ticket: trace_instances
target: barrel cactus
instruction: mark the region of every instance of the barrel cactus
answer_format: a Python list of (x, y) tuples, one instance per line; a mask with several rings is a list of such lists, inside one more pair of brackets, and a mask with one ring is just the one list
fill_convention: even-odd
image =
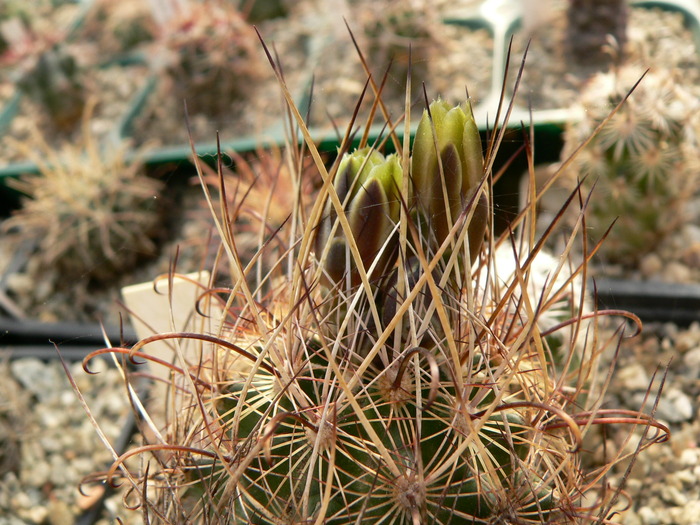
[[(599, 484), (613, 462), (591, 470), (582, 461), (583, 436), (615, 412), (600, 409), (600, 395), (591, 379), (604, 345), (595, 335), (598, 313), (581, 308), (580, 266), (565, 275), (563, 262), (554, 266), (544, 284), (533, 289), (530, 274), (541, 245), (493, 235), (488, 183), (493, 147), (484, 160), (479, 134), (467, 103), (452, 109), (439, 100), (428, 107), (412, 149), (386, 156), (365, 142), (326, 169), (311, 139), (307, 144), (323, 184), (312, 206), (290, 209), (295, 231), (278, 265), (251, 286), (248, 281), (250, 264), (237, 257), (233, 224), (219, 223), (232, 270), (233, 286), (204, 291), (197, 304), (200, 312), (212, 301), (222, 313), (220, 326), (198, 332), (156, 334), (129, 348), (104, 349), (171, 368), (172, 386), (168, 399), (158, 400), (171, 414), (160, 428), (151, 419), (155, 440), (120, 457), (106, 477), (112, 480), (131, 456), (154, 452), (140, 478), (131, 470), (122, 470), (149, 521), (245, 524), (326, 524), (569, 523), (609, 513), (611, 493)], [(151, 358), (148, 346), (157, 341), (174, 342), (172, 364)], [(543, 324), (540, 318), (561, 301), (569, 305), (559, 322)], [(496, 255), (501, 249), (515, 261), (507, 274), (499, 273)], [(560, 337), (556, 351), (550, 345), (550, 335), (573, 328), (571, 337)], [(615, 420), (642, 425), (655, 424), (647, 415)]]
[(88, 126), (94, 103), (89, 102), (83, 124), (83, 136), (79, 142), (62, 144), (58, 149), (50, 148), (40, 130), (33, 129), (30, 140), (25, 142), (13, 141), (12, 145), (37, 164), (39, 173), (27, 173), (7, 183), (23, 194), (22, 205), (11, 217), (0, 223), (0, 233), (8, 235), (18, 247), (29, 239), (36, 239), (35, 271), (45, 283), (54, 275), (56, 289), (64, 289), (74, 285), (73, 279), (79, 278), (105, 282), (134, 267), (137, 262), (156, 254), (157, 242), (164, 228), (160, 203), (162, 182), (147, 175), (142, 158), (127, 153), (127, 144), (116, 145), (108, 152), (102, 152)]
[[(235, 2), (187, 2), (175, 9), (173, 14), (164, 21), (156, 32), (156, 42), (150, 60), (156, 72), (164, 74), (168, 87), (178, 100), (186, 100), (191, 113), (202, 112), (211, 116), (229, 113), (235, 100), (244, 96), (250, 83), (259, 81), (263, 70), (260, 66), (256, 38), (252, 26), (248, 24)], [(156, 13), (154, 8), (154, 17), (164, 16), (162, 12)]]
[[(639, 262), (640, 258), (654, 249), (665, 235), (677, 228), (685, 219), (688, 205), (700, 187), (698, 172), (698, 137), (700, 133), (697, 98), (675, 73), (662, 67), (647, 72), (640, 66), (628, 64), (607, 73), (601, 73), (592, 78), (581, 95), (581, 104), (585, 110), (581, 121), (570, 124), (566, 132), (562, 159), (566, 160), (598, 126), (603, 126), (587, 146), (572, 159), (567, 168), (570, 183), (585, 177), (584, 187), (596, 187), (597, 198), (590, 200), (588, 222), (592, 235), (600, 238), (614, 221), (615, 223), (600, 251), (606, 260), (631, 266)], [(626, 97), (633, 87), (633, 91), (621, 107), (608, 118), (610, 111)]]

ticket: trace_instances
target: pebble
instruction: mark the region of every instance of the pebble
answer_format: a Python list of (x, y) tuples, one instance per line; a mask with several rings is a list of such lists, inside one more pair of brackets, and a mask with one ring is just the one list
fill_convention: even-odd
[(671, 261), (666, 266), (662, 276), (665, 282), (674, 283), (686, 283), (691, 282), (692, 273), (688, 266), (677, 261)]
[(700, 323), (694, 322), (683, 332), (678, 334), (675, 339), (675, 345), (677, 350), (683, 353), (695, 348), (700, 349)]
[(25, 389), (30, 392), (42, 402), (47, 401), (56, 395), (58, 385), (66, 381), (64, 376), (60, 374), (56, 367), (47, 368), (43, 362), (37, 359), (31, 358), (25, 359), (18, 359), (12, 362), (10, 367), (13, 375)]
[(656, 416), (660, 419), (664, 420), (670, 423), (679, 423), (690, 420), (693, 414), (693, 405), (690, 397), (673, 386), (664, 392), (657, 408)]
[[(696, 448), (687, 448), (681, 452), (680, 459), (680, 464), (686, 467), (692, 467), (700, 465), (700, 449)], [(697, 481), (700, 482), (700, 480)]]
[(633, 362), (618, 371), (616, 377), (616, 381), (619, 381), (623, 385), (625, 391), (646, 391), (649, 386), (650, 378), (644, 366), (640, 363), (635, 363)]
[(675, 506), (680, 507), (684, 507), (688, 502), (688, 497), (684, 494), (676, 487), (668, 485), (664, 485), (661, 489), (661, 496), (665, 503)]
[[(103, 470), (111, 463), (111, 456), (98, 437), (66, 377), (64, 369), (58, 361), (46, 362), (30, 358), (21, 358), (0, 364), (0, 373), (4, 378), (0, 385), (0, 399), (9, 399), (14, 403), (13, 410), (18, 416), (17, 430), (23, 436), (17, 475), (11, 472), (0, 475), (0, 525), (31, 524), (65, 525), (76, 522), (79, 496), (78, 485), (82, 478), (96, 471)], [(122, 427), (130, 407), (124, 395), (123, 381), (116, 369), (108, 366), (104, 360), (97, 360), (94, 367), (102, 373), (88, 377), (79, 364), (71, 365), (71, 371), (83, 386), (82, 392), (98, 422), (105, 421), (104, 430), (113, 441)], [(22, 392), (29, 392), (29, 396), (17, 395)]]
[(660, 275), (663, 269), (663, 262), (660, 256), (654, 252), (644, 255), (639, 264), (639, 268), (640, 272), (645, 278), (650, 279), (659, 275)]
[(657, 514), (655, 510), (647, 506), (644, 506), (639, 509), (638, 513), (637, 513), (643, 525), (657, 525), (661, 523)]

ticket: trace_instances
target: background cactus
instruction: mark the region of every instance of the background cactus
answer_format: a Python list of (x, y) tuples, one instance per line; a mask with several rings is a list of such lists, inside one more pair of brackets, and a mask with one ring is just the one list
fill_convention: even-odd
[(614, 57), (611, 53), (610, 45), (612, 40), (616, 49), (620, 52), (624, 49), (627, 39), (628, 0), (569, 0), (567, 15), (568, 26), (567, 35), (568, 51), (576, 62), (583, 65), (601, 65), (610, 62), (612, 58), (621, 58), (621, 56)]
[(567, 170), (572, 184), (579, 178), (586, 177), (585, 186), (589, 188), (595, 184), (597, 196), (590, 203), (588, 220), (593, 236), (600, 237), (615, 220), (615, 224), (602, 248), (602, 254), (606, 260), (631, 266), (637, 263), (640, 257), (654, 249), (664, 235), (672, 231), (685, 220), (686, 207), (700, 187), (698, 152), (700, 132), (697, 98), (673, 72), (662, 68), (650, 70), (645, 74), (641, 67), (630, 64), (593, 77), (581, 95), (581, 103), (585, 109), (583, 121), (568, 126), (562, 159), (566, 159), (607, 117), (611, 109), (620, 103), (640, 78), (644, 76), (625, 103), (603, 126), (600, 132), (571, 162)]
[[(380, 79), (391, 61), (391, 84), (395, 84), (399, 93), (403, 91), (403, 87), (409, 67), (409, 43), (411, 48), (411, 64), (414, 80), (423, 78), (427, 70), (427, 63), (435, 47), (440, 47), (439, 20), (438, 9), (427, 0), (415, 0), (408, 2), (397, 0), (390, 0), (382, 5), (382, 17), (377, 17), (374, 12), (374, 4), (365, 0), (347, 0), (347, 13), (354, 13), (351, 22), (358, 26), (368, 56), (377, 69), (374, 73)], [(419, 89), (418, 84), (411, 89)]]
[[(169, 84), (168, 91), (174, 98), (187, 101), (188, 107), (192, 113), (201, 112), (213, 116), (230, 112), (235, 99), (242, 97), (251, 84), (260, 78), (262, 70), (255, 32), (243, 17), (234, 2), (215, 0), (191, 1), (172, 3), (173, 12), (160, 23), (155, 46), (149, 53), (149, 59), (156, 72), (164, 72)], [(156, 19), (163, 18), (163, 12), (156, 12)]]
[(45, 108), (50, 117), (50, 121), (58, 131), (67, 131), (73, 129), (80, 120), (86, 104), (87, 92), (82, 79), (82, 72), (73, 55), (62, 44), (57, 44), (50, 49), (38, 55), (33, 63), (21, 76), (18, 83), (20, 90)]
[[(469, 124), (464, 105), (454, 113), (461, 124), (442, 134), (445, 117), (429, 120), (433, 150), (426, 134), (412, 148), (388, 159), (361, 141), (358, 151), (342, 156), (327, 170), (287, 91), (284, 95), (297, 119), (323, 185), (309, 208), (297, 200), (290, 212), (298, 227), (279, 263), (250, 286), (248, 279), (251, 262), (241, 260), (236, 249), (234, 224), (218, 223), (233, 272), (231, 287), (203, 291), (198, 311), (211, 299), (223, 310), (221, 326), (199, 332), (156, 334), (129, 348), (104, 349), (152, 361), (148, 345), (156, 341), (176, 341), (170, 366), (173, 378), (169, 398), (157, 402), (176, 409), (162, 428), (153, 428), (157, 439), (120, 457), (107, 476), (110, 480), (131, 456), (154, 452), (141, 477), (123, 470), (149, 519), (170, 523), (195, 522), (248, 524), (313, 523), (341, 524), (356, 523), (568, 523), (609, 517), (612, 492), (599, 484), (620, 454), (596, 469), (583, 463), (583, 439), (595, 425), (614, 422), (657, 427), (663, 430), (641, 443), (637, 451), (666, 437), (665, 428), (643, 414), (612, 419), (613, 411), (601, 409), (602, 397), (593, 379), (601, 352), (617, 341), (598, 339), (597, 319), (605, 313), (582, 311), (584, 289), (580, 279), (587, 261), (564, 272), (568, 249), (542, 286), (531, 288), (531, 272), (543, 244), (529, 238), (535, 221), (534, 201), (513, 225), (521, 234), (495, 238), (488, 206), (484, 226), (472, 229), (494, 155), (502, 135), (495, 131), (495, 141), (482, 162), (477, 129)], [(379, 194), (366, 204), (383, 208), (386, 225), (378, 234), (389, 242), (397, 231), (397, 257), (388, 262), (390, 279), (370, 280), (362, 253), (363, 230), (353, 228), (352, 214), (362, 212), (362, 192), (372, 186), (386, 189), (401, 182), (398, 195)], [(328, 280), (328, 243), (345, 242), (360, 277)], [(571, 315), (558, 324), (543, 326), (540, 318), (566, 297)], [(458, 203), (435, 198), (433, 177), (439, 178), (441, 190), (460, 182)], [(509, 244), (514, 263), (502, 274), (495, 254)], [(375, 262), (392, 251), (391, 242), (371, 243)], [(548, 337), (564, 329), (573, 335), (559, 339), (556, 359)], [(435, 215), (453, 223), (448, 232), (430, 225)], [(299, 170), (290, 169), (297, 189), (303, 186)], [(290, 145), (297, 160), (303, 147)], [(582, 350), (577, 334), (591, 343)], [(339, 233), (327, 229), (329, 218)]]
[(79, 38), (96, 48), (93, 52), (101, 56), (117, 56), (138, 50), (154, 40), (158, 26), (153, 17), (152, 8), (149, 3), (136, 0), (128, 0), (117, 2), (110, 2), (106, 0), (96, 0), (91, 4), (90, 8), (78, 30)]
[(39, 264), (34, 270), (40, 275), (48, 268), (56, 269), (61, 282), (53, 283), (59, 288), (73, 285), (71, 278), (85, 278), (108, 279), (131, 267), (139, 258), (155, 254), (155, 241), (162, 223), (159, 210), (160, 182), (145, 175), (143, 165), (138, 158), (127, 159), (125, 147), (101, 151), (89, 131), (90, 103), (83, 124), (83, 142), (79, 144), (64, 144), (58, 151), (47, 144), (39, 130), (35, 130), (30, 143), (15, 141), (15, 146), (38, 165), (40, 173), (24, 175), (7, 183), (25, 195), (20, 209), (2, 223), (2, 232), (12, 234), (17, 240), (36, 239)]

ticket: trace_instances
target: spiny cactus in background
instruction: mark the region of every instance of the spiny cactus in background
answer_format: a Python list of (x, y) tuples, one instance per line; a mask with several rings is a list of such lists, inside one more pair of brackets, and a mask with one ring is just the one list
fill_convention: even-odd
[(379, 79), (392, 61), (391, 77), (403, 88), (403, 82), (406, 78), (409, 65), (409, 46), (411, 50), (411, 65), (414, 79), (420, 79), (427, 70), (427, 61), (430, 55), (430, 50), (439, 40), (439, 22), (437, 12), (428, 0), (422, 0), (407, 2), (400, 0), (390, 0), (382, 5), (382, 17), (376, 16), (373, 2), (365, 0), (347, 0), (349, 13), (353, 13), (353, 22), (358, 25), (366, 43), (367, 56), (371, 58), (373, 64), (380, 68), (377, 75)]
[(567, 35), (568, 51), (575, 61), (582, 65), (605, 65), (610, 62), (613, 57), (609, 49), (612, 37), (616, 49), (621, 53), (627, 41), (628, 0), (569, 0), (567, 15), (568, 26)]
[(103, 56), (112, 56), (131, 52), (154, 40), (157, 30), (157, 26), (148, 3), (140, 0), (123, 0), (115, 3), (109, 0), (97, 0), (91, 4), (90, 9), (79, 27), (80, 38), (95, 44), (98, 48), (96, 52)]
[(640, 78), (644, 76), (624, 104), (603, 126), (601, 130), (572, 161), (567, 169), (571, 182), (585, 176), (585, 186), (589, 188), (596, 184), (595, 195), (589, 206), (588, 223), (593, 235), (599, 238), (612, 223), (616, 222), (602, 248), (601, 254), (609, 261), (630, 265), (636, 264), (641, 256), (653, 250), (661, 239), (684, 221), (687, 205), (700, 188), (699, 109), (697, 99), (672, 72), (661, 67), (647, 72), (635, 65), (625, 65), (610, 72), (594, 76), (581, 94), (583, 120), (569, 125), (565, 135), (565, 146), (561, 159), (566, 159), (577, 148), (623, 99)]
[(187, 101), (190, 112), (202, 112), (209, 115), (217, 115), (222, 112), (229, 112), (234, 101), (246, 93), (252, 83), (259, 79), (262, 71), (255, 32), (232, 2), (217, 0), (192, 1), (182, 3), (181, 8), (161, 24), (154, 51), (150, 55), (156, 69), (163, 68), (174, 89), (173, 97)]
[(9, 180), (7, 184), (25, 194), (21, 208), (2, 224), (2, 231), (13, 235), (19, 240), (36, 239), (38, 244), (36, 248), (39, 266), (36, 270), (42, 273), (49, 269), (55, 270), (62, 280), (56, 286), (70, 286), (73, 278), (111, 279), (132, 266), (138, 258), (155, 254), (154, 240), (159, 234), (161, 216), (158, 211), (161, 183), (145, 175), (142, 162), (137, 159), (128, 159), (126, 146), (101, 151), (90, 133), (88, 121), (93, 103), (89, 103), (83, 123), (83, 141), (78, 144), (64, 144), (59, 150), (49, 146), (39, 131), (35, 130), (30, 141), (22, 143), (15, 141), (15, 146), (39, 167), (39, 173), (22, 175), (18, 180)]
[[(45, 16), (51, 11), (60, 10), (60, 6), (45, 1), (31, 2), (26, 2), (22, 0), (3, 0), (0, 4), (0, 67), (8, 66), (10, 68), (18, 67), (23, 60), (27, 60), (43, 51), (55, 43), (65, 40), (65, 29), (61, 28), (54, 17)], [(48, 24), (44, 19), (50, 20)]]
[(21, 91), (45, 108), (57, 130), (64, 131), (73, 129), (79, 122), (85, 107), (87, 92), (82, 79), (82, 72), (74, 56), (70, 54), (63, 45), (59, 44), (39, 55), (29, 69), (23, 73), (18, 82), (18, 86)]

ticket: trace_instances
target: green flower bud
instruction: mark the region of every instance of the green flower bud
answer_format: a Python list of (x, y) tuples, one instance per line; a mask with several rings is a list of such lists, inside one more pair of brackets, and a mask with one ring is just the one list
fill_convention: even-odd
[[(446, 238), (452, 226), (474, 194), (483, 174), (484, 164), (480, 137), (469, 102), (451, 108), (447, 102), (438, 99), (430, 104), (430, 111), (425, 110), (417, 129), (412, 155), (411, 175), (415, 200), (419, 212), (427, 221), (434, 236), (434, 241), (438, 247)], [(488, 200), (482, 192), (477, 201), (477, 206), (470, 224), (468, 235), (472, 262), (478, 253), (483, 237), (488, 217)]]
[[(380, 259), (369, 279), (379, 278), (396, 260), (396, 240), (393, 226), (399, 221), (400, 213), (399, 195), (403, 174), (398, 156), (392, 155), (385, 158), (382, 154), (369, 148), (364, 148), (349, 154), (345, 154), (341, 160), (334, 182), (334, 187), (343, 206), (364, 267), (367, 272), (376, 259)], [(328, 249), (322, 264), (326, 275), (333, 284), (341, 282), (349, 269), (352, 284), (357, 285), (361, 281), (342, 228), (338, 225), (331, 239), (331, 231), (338, 217), (329, 201), (316, 238), (316, 252), (319, 257)]]

